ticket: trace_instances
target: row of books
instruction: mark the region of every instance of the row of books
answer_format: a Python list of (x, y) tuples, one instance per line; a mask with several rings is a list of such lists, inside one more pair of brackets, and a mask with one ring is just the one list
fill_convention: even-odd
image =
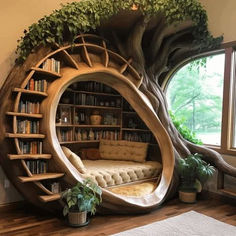
[(53, 58), (51, 58), (47, 59), (47, 60), (43, 62), (42, 67), (42, 69), (49, 71), (56, 72), (56, 73), (60, 73), (60, 61), (58, 61)]
[(146, 142), (151, 143), (153, 140), (153, 135), (150, 133), (144, 133), (128, 132), (124, 132), (123, 137), (124, 140), (131, 141), (142, 142)]
[(55, 194), (58, 193), (62, 192), (61, 191), (61, 186), (59, 182), (46, 181), (44, 184), (45, 187), (50, 191)]
[(121, 105), (121, 100), (120, 98), (112, 99), (111, 98), (107, 99), (103, 97), (97, 97), (99, 96), (83, 93), (78, 93), (80, 94), (76, 94), (75, 99), (75, 104), (77, 105), (81, 105), (98, 106), (115, 107), (120, 107)]
[(58, 139), (59, 141), (60, 142), (73, 141), (72, 129), (71, 131), (71, 129), (67, 129), (57, 128), (56, 130)]
[(26, 101), (21, 100), (19, 103), (18, 111), (22, 113), (27, 113), (38, 114), (40, 109), (40, 102), (36, 102)]
[(47, 81), (45, 80), (36, 80), (32, 78), (31, 78), (29, 82), (27, 84), (26, 89), (29, 90), (35, 91), (46, 92), (47, 90)]
[(32, 174), (37, 174), (46, 173), (48, 170), (48, 165), (47, 161), (43, 160), (26, 160), (25, 162), (28, 168)]
[(72, 85), (72, 89), (75, 89), (79, 91), (87, 91), (91, 92), (106, 93), (118, 94), (115, 90), (108, 86), (102, 83), (93, 81), (88, 81), (90, 82), (81, 82)]
[(19, 147), (23, 155), (24, 154), (42, 154), (42, 141), (19, 141)]
[(25, 120), (17, 120), (17, 133), (30, 134), (35, 134), (39, 133), (39, 121)]
[(116, 130), (115, 131), (107, 130), (98, 130), (88, 129), (90, 130), (84, 129), (78, 129), (76, 130), (74, 135), (75, 141), (79, 141), (94, 140), (106, 139), (113, 140), (118, 140), (120, 136), (120, 132)]

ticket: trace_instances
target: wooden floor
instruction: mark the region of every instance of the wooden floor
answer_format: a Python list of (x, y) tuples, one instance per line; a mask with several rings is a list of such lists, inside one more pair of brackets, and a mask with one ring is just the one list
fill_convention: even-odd
[(229, 224), (236, 226), (236, 206), (233, 201), (223, 201), (222, 199), (215, 199), (202, 200), (198, 200), (198, 202), (194, 204), (186, 204), (180, 203), (178, 199), (174, 199), (166, 203), (160, 208), (148, 214), (136, 215), (113, 215), (105, 216), (97, 215), (92, 218), (89, 225), (81, 228), (72, 228), (66, 225), (65, 221), (62, 219), (56, 218), (45, 213), (31, 208), (31, 210), (27, 209), (20, 209), (12, 211), (10, 210), (6, 211), (0, 210), (0, 235), (24, 236), (29, 235), (54, 235), (52, 236), (61, 235), (77, 235), (82, 236), (87, 235), (91, 236), (102, 235), (108, 235), (140, 226), (181, 214), (188, 211), (193, 210)]

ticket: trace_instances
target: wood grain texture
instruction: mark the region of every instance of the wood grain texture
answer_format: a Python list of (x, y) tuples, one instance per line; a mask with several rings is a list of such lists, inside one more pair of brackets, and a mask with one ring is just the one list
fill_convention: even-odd
[(178, 199), (171, 200), (158, 209), (148, 214), (130, 215), (110, 215), (106, 216), (96, 215), (92, 217), (88, 226), (80, 228), (74, 228), (67, 226), (67, 225), (63, 218), (57, 218), (45, 212), (39, 211), (38, 209), (29, 206), (19, 210), (11, 210), (2, 212), (0, 208), (0, 235), (8, 236), (19, 235), (24, 236), (35, 235), (33, 236), (42, 235), (75, 235), (86, 236), (90, 235), (95, 236), (101, 236), (110, 235), (116, 233), (162, 220), (193, 210), (220, 221), (236, 226), (236, 206), (220, 199), (211, 198), (206, 200), (200, 200), (195, 204), (188, 204), (180, 203)]

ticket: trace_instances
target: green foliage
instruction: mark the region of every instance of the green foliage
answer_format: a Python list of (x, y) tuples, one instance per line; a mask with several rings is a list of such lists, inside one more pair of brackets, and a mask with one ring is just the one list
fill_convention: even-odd
[(195, 153), (197, 154), (187, 156), (185, 159), (179, 159), (178, 166), (178, 172), (180, 176), (180, 189), (186, 191), (196, 191), (198, 187), (198, 185), (199, 181), (202, 185), (214, 174), (215, 168), (208, 163), (207, 163), (203, 160), (202, 159), (202, 155)]
[(197, 144), (202, 145), (202, 141), (197, 138), (195, 132), (191, 131), (185, 124), (184, 126), (184, 119), (180, 119), (176, 118), (176, 117), (170, 110), (169, 112), (170, 116), (172, 120), (172, 121), (176, 128), (182, 136), (182, 137), (191, 142)]
[(114, 1), (108, 0), (81, 0), (83, 1), (69, 3), (65, 5), (62, 5), (61, 9), (53, 11), (49, 16), (45, 16), (36, 23), (31, 25), (28, 29), (24, 31), (24, 35), (18, 42), (17, 51), (19, 55), (18, 61), (24, 61), (30, 52), (37, 46), (41, 44), (45, 45), (54, 42), (61, 44), (65, 41), (69, 41), (73, 43), (75, 36), (82, 32), (94, 31), (100, 24), (102, 20), (107, 19), (122, 10), (130, 10), (134, 3), (142, 13), (144, 15), (154, 16), (159, 12), (165, 15), (166, 19), (169, 24), (173, 23), (177, 24), (182, 21), (188, 19), (192, 19), (196, 27), (194, 32), (196, 43), (202, 43), (202, 48), (205, 46), (210, 47), (218, 45), (222, 41), (222, 37), (214, 39), (207, 30), (207, 17), (206, 12), (202, 7), (198, 0), (118, 0)]
[(75, 186), (69, 189), (68, 189), (61, 194), (61, 198), (65, 200), (66, 205), (64, 206), (63, 213), (64, 216), (68, 214), (69, 210), (82, 212), (84, 211), (91, 212), (91, 214), (95, 214), (96, 210), (96, 206), (100, 204), (102, 200), (101, 197), (102, 192), (99, 186), (95, 183), (89, 179), (85, 179), (83, 183), (78, 182)]
[[(187, 126), (189, 129), (197, 134), (207, 138), (206, 142), (214, 144), (219, 141), (221, 126), (222, 109), (223, 89), (224, 67), (224, 54), (220, 54), (218, 55), (210, 56), (194, 60), (179, 69), (171, 78), (167, 90), (167, 96), (169, 108), (173, 113), (177, 119), (181, 121), (183, 125)], [(184, 119), (180, 118), (184, 117)]]

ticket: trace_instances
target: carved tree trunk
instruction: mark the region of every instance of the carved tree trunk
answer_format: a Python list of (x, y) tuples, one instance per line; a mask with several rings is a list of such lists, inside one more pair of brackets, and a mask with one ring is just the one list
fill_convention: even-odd
[[(155, 19), (151, 19), (148, 17), (141, 16), (131, 28), (128, 35), (125, 37), (118, 32), (112, 31), (113, 41), (117, 49), (122, 56), (132, 59), (132, 64), (143, 77), (143, 82), (140, 88), (143, 93), (148, 97), (152, 104), (155, 111), (169, 135), (172, 141), (174, 147), (176, 160), (183, 158), (192, 153), (197, 153), (202, 154), (204, 159), (212, 164), (218, 169), (226, 173), (236, 177), (236, 169), (225, 162), (220, 154), (204, 146), (196, 145), (187, 141), (182, 137), (173, 124), (168, 112), (166, 98), (159, 83), (160, 78), (175, 65), (185, 58), (197, 52), (199, 45), (193, 44), (193, 27), (191, 21), (183, 22), (177, 26), (167, 25), (163, 17), (158, 17)], [(175, 192), (175, 184), (172, 184), (171, 193)], [(176, 170), (175, 171), (175, 177), (173, 181), (178, 181)]]

